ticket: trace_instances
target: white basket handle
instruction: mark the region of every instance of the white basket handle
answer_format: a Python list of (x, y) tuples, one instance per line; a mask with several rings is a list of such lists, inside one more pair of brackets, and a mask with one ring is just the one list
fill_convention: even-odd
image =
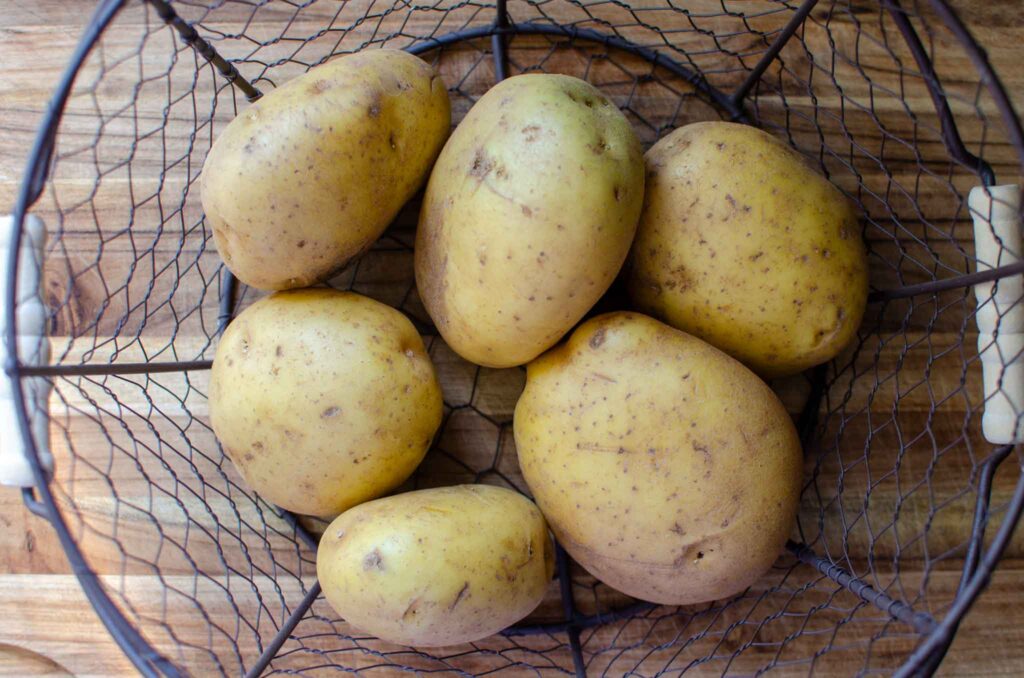
[[(1024, 442), (1024, 403), (1024, 285), (1024, 275), (1014, 275), (974, 286), (977, 302), (978, 352), (982, 363), (985, 401), (982, 428), (985, 439), (994, 444), (1012, 444)], [(1021, 188), (1015, 184), (989, 187), (975, 187), (970, 192), (968, 204), (974, 223), (975, 252), (978, 272), (1016, 263), (1022, 259)]]
[[(19, 256), (17, 287), (17, 347), (20, 358), (26, 364), (47, 365), (50, 359), (50, 348), (46, 330), (47, 311), (41, 296), (40, 288), (46, 231), (42, 220), (34, 215), (28, 215), (24, 220)], [(20, 430), (13, 394), (14, 381), (0, 374), (0, 484), (12, 486), (29, 487), (36, 485), (28, 457), (28, 450)], [(53, 462), (49, 442), (49, 418), (38, 414), (47, 412), (51, 385), (48, 379), (40, 377), (22, 379), (26, 407), (36, 448), (41, 464), (48, 470), (52, 470)], [(6, 279), (9, 251), (12, 245), (12, 221), (8, 215), (0, 218), (0, 284)], [(8, 300), (6, 294), (0, 294), (0, 329), (6, 337), (4, 322)], [(0, 343), (4, 365), (11, 359), (13, 351), (5, 340)]]

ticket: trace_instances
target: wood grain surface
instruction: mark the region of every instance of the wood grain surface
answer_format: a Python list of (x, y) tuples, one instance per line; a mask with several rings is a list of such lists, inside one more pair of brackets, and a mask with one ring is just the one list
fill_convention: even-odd
[[(126, 9), (81, 74), (62, 126), (53, 181), (38, 208), (58, 245), (48, 252), (45, 282), (55, 357), (61, 363), (209, 358), (216, 327), (219, 259), (202, 225), (196, 180), (210, 140), (244, 103), (136, 3)], [(248, 497), (234, 469), (219, 456), (207, 422), (205, 372), (187, 376), (58, 380), (51, 410), (59, 496), (90, 564), (158, 648), (202, 676), (218, 668), (207, 648), (216, 646), (225, 673), (241, 672), (229, 659), (257, 654), (256, 633), (268, 638), (314, 576), (310, 559), (294, 547), (289, 526)], [(974, 346), (972, 299), (961, 291), (870, 308), (859, 345), (836, 364), (853, 363), (830, 384), (820, 448), (808, 451), (800, 537), (878, 587), (941, 618), (955, 592), (973, 510), (978, 466), (991, 449), (980, 436), (981, 375)], [(972, 231), (962, 198), (977, 178), (949, 161), (927, 90), (890, 23), (879, 23), (875, 2), (851, 2), (852, 11), (829, 12), (824, 1), (757, 90), (749, 112), (766, 129), (787, 136), (862, 207), (876, 290), (972, 271)], [(702, 674), (751, 673), (771, 664), (781, 674), (889, 672), (913, 649), (917, 637), (785, 557), (766, 579), (728, 609), (707, 606), (583, 632), (584, 653), (593, 675), (648, 674), (669, 665)], [(19, 492), (0, 489), (0, 675), (128, 675), (134, 672), (84, 597), (50, 526), (26, 511)], [(179, 3), (180, 11), (266, 90), (332, 54), (398, 33), (390, 45), (487, 21), (487, 9), (452, 1), (448, 13), (389, 11), (378, 3), (317, 3), (297, 12), (290, 3), (228, 3), (209, 13), (202, 3)], [(0, 210), (10, 210), (41, 115), (92, 8), (91, 2), (0, 0)], [(421, 486), (485, 480), (522, 486), (508, 423), (523, 381), (522, 371), (476, 369), (435, 339), (429, 346), (453, 413), (417, 481)], [(739, 84), (789, 14), (774, 3), (694, 0), (687, 16), (661, 6), (632, 14), (616, 3), (596, 4), (589, 13), (623, 36), (655, 46), (666, 40), (686, 51), (673, 53), (725, 91)], [(536, 66), (588, 77), (622, 105), (646, 143), (671, 126), (721, 116), (682, 80), (628, 55), (597, 48), (561, 50), (544, 39), (517, 37), (512, 42), (512, 72)], [(1018, 538), (961, 629), (941, 670), (946, 675), (1012, 676), (1024, 673), (1024, 543)], [(1020, 181), (1020, 160), (1004, 134), (967, 58), (948, 35), (936, 31), (930, 49), (969, 148), (981, 149), (1002, 182)], [(413, 289), (409, 249), (416, 210), (411, 205), (380, 244), (335, 281), (400, 307), (417, 320), (427, 321)], [(1019, 109), (1024, 109), (1024, 26), (1017, 0), (953, 3), (983, 46)], [(425, 670), (454, 669), (474, 673), (554, 662), (571, 667), (565, 638), (540, 637), (478, 643), (483, 652), (444, 651), (445, 663), (399, 653), (394, 661)], [(331, 649), (338, 662), (370, 667), (396, 649), (367, 639), (348, 645), (334, 633), (353, 633), (319, 601), (275, 669), (308, 667), (313, 651)], [(445, 49), (439, 63), (459, 118), (494, 79), (486, 42)], [(513, 18), (568, 22), (590, 20), (580, 7), (560, 2), (511, 4)], [(629, 603), (577, 571), (577, 601), (585, 613)], [(792, 413), (798, 414), (809, 391), (804, 377), (772, 383)], [(993, 506), (1006, 504), (1017, 477), (1014, 457), (995, 478)], [(533, 619), (554, 622), (561, 614), (556, 585)], [(858, 61), (827, 58), (834, 48)]]

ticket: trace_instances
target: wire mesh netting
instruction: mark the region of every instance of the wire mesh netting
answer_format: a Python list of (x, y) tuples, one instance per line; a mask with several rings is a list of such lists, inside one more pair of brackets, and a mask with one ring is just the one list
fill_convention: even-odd
[[(1016, 176), (1022, 151), (1008, 142), (979, 76), (928, 3), (909, 3), (900, 15), (891, 3), (817, 2), (777, 56), (770, 49), (801, 9), (794, 2), (531, 0), (509, 4), (508, 73), (557, 72), (578, 76), (601, 88), (626, 114), (646, 146), (681, 124), (737, 116), (790, 142), (860, 207), (875, 295), (855, 345), (821, 370), (771, 384), (800, 423), (806, 447), (806, 482), (795, 540), (917, 614), (915, 626), (870, 603), (857, 591), (789, 553), (757, 585), (733, 599), (688, 608), (638, 604), (571, 565), (575, 623), (567, 630), (559, 582), (523, 626), (486, 640), (426, 653), (360, 635), (317, 598), (268, 666), (272, 672), (313, 672), (328, 668), (426, 671), (473, 675), (499, 672), (574, 673), (572, 636), (578, 632), (582, 661), (592, 675), (651, 675), (691, 670), (748, 674), (779, 668), (874, 673), (898, 667), (955, 602), (985, 464), (995, 451), (981, 436), (982, 390), (972, 291), (964, 286), (908, 298), (892, 292), (919, 283), (953, 278), (976, 269), (965, 193), (983, 179), (984, 167), (947, 154), (929, 83), (895, 20), (906, 17), (938, 72), (957, 71), (941, 85), (967, 149), (1001, 176)], [(208, 424), (207, 370), (127, 374), (117, 365), (212, 359), (226, 288), (198, 194), (198, 178), (211, 142), (246, 103), (241, 95), (145, 2), (127, 2), (84, 62), (59, 125), (47, 188), (33, 209), (48, 225), (44, 283), (54, 364), (112, 365), (111, 374), (56, 376), (48, 412), (55, 463), (52, 491), (73, 538), (124, 615), (156, 650), (193, 675), (248, 672), (315, 583), (315, 549), (304, 537), (323, 525), (282, 514), (252, 493), (220, 450)], [(494, 22), (495, 6), (480, 2), (182, 1), (172, 5), (180, 16), (264, 93), (337, 54), (382, 47), (415, 48), (438, 67), (450, 89), (455, 123), (495, 81), (493, 43), (484, 30)], [(518, 467), (510, 420), (525, 372), (477, 367), (456, 356), (437, 335), (415, 291), (411, 258), (417, 205), (413, 200), (375, 247), (329, 282), (398, 307), (417, 323), (440, 375), (446, 401), (446, 418), (433, 448), (407, 488), (487, 481), (527, 492)], [(999, 521), (1019, 473), (1019, 458), (997, 474), (985, 522)], [(764, 56), (771, 61), (744, 96), (734, 97)], [(235, 313), (261, 295), (242, 288)], [(599, 306), (604, 311), (623, 303), (615, 288)]]

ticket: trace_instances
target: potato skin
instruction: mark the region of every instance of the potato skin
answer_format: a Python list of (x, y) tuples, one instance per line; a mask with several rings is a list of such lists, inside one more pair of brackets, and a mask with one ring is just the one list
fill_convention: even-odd
[(428, 182), (417, 233), (415, 264), (417, 285), (425, 306), (447, 343), (464, 358), (481, 365), (501, 368), (525, 363), (551, 346), (585, 314), (608, 288), (623, 264), (635, 231), (643, 194), (642, 148), (624, 115), (594, 87), (574, 77), (531, 73), (506, 79), (480, 98), (446, 144)]
[(248, 484), (267, 500), (293, 512), (330, 517), (356, 504), (383, 495), (404, 481), (422, 460), (441, 421), (443, 404), (440, 386), (421, 339), (410, 321), (395, 309), (357, 294), (326, 289), (308, 289), (276, 293), (248, 307), (230, 324), (220, 340), (213, 363), (209, 395), (211, 423), (217, 438)]
[(700, 340), (638, 313), (611, 313), (582, 323), (567, 342), (528, 365), (527, 384), (515, 410), (514, 433), (523, 475), (558, 540), (581, 565), (605, 583), (632, 596), (657, 603), (688, 604), (724, 598), (747, 588), (774, 563), (794, 523), (801, 486), (801, 448), (794, 426), (777, 397), (755, 374), (727, 355)]
[(463, 485), (416, 491), (380, 499), (350, 509), (332, 522), (321, 540), (317, 556), (317, 573), (327, 599), (338, 613), (357, 628), (394, 643), (423, 647), (447, 645), (472, 641), (492, 635), (528, 615), (541, 602), (554, 571), (554, 551), (543, 516), (532, 502), (511, 490), (485, 485)]
[(202, 203), (219, 252), (230, 270), (244, 283), (261, 289), (278, 290), (307, 286), (325, 279), (374, 242), (425, 180), (450, 129), (450, 103), (444, 83), (432, 67), (420, 59), (399, 50), (371, 50), (333, 59), (273, 90), (236, 117), (219, 135), (206, 159), (201, 178)]
[(644, 209), (627, 268), (629, 292), (637, 308), (715, 345), (766, 377), (793, 374), (831, 359), (854, 338), (864, 312), (868, 288), (868, 265), (854, 206), (831, 183), (808, 167), (793, 149), (761, 130), (736, 123), (706, 122), (684, 126), (657, 142), (646, 154), (647, 184)]

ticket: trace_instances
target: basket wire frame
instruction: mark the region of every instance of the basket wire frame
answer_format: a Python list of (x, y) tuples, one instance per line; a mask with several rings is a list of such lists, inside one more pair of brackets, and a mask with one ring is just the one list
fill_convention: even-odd
[[(92, 475), (107, 479), (118, 510), (147, 516), (160, 539), (156, 555), (145, 561), (119, 541), (116, 516), (111, 533), (101, 536), (121, 549), (121, 582), (115, 586), (100, 575), (89, 549), (97, 540), (75, 499), (76, 470), (56, 483), (39, 467), (28, 425), (30, 415), (20, 389), (15, 389), (22, 433), (34, 456), (37, 487), (24, 492), (27, 507), (51, 522), (86, 593), (106, 626), (134, 663), (146, 675), (178, 675), (184, 670), (259, 675), (268, 669), (292, 672), (328, 667), (344, 668), (355, 652), (376, 659), (358, 662), (361, 668), (387, 667), (466, 674), (462, 658), (475, 654), (494, 658), (492, 671), (510, 670), (581, 675), (596, 671), (641, 675), (678, 672), (712, 663), (726, 671), (743, 662), (741, 655), (768, 647), (769, 651), (755, 672), (792, 665), (814, 667), (824, 656), (844, 649), (833, 640), (826, 640), (814, 654), (793, 660), (784, 657), (787, 646), (802, 636), (817, 634), (835, 639), (843, 625), (855, 623), (868, 605), (878, 609), (881, 621), (876, 641), (909, 633), (915, 646), (899, 669), (899, 675), (928, 674), (936, 669), (969, 605), (984, 587), (1002, 551), (1006, 548), (1024, 505), (1024, 478), (1017, 481), (1013, 495), (1003, 506), (990, 506), (993, 481), (1000, 463), (1015, 456), (1011, 446), (975, 452), (968, 437), (951, 435), (951, 440), (931, 440), (935, 465), (951, 450), (966, 447), (971, 456), (971, 468), (963, 490), (933, 502), (930, 519), (946, 504), (974, 496), (972, 530), (957, 553), (934, 555), (935, 562), (957, 555), (964, 557), (957, 595), (934, 614), (927, 600), (927, 581), (916, 595), (905, 589), (898, 576), (888, 579), (874, 571), (878, 563), (859, 568), (849, 554), (848, 541), (856, 526), (844, 524), (841, 547), (830, 543), (820, 525), (817, 530), (802, 524), (803, 543), (792, 542), (787, 546), (792, 556), (772, 573), (773, 584), (765, 591), (749, 591), (731, 601), (722, 601), (699, 608), (666, 608), (643, 603), (611, 604), (622, 601), (576, 568), (562, 549), (558, 549), (557, 585), (561, 620), (523, 624), (506, 631), (494, 644), (476, 643), (450, 654), (431, 656), (359, 636), (335, 618), (320, 596), (319, 585), (310, 578), (316, 526), (251, 497), (232, 475), (219, 450), (200, 450), (189, 441), (197, 427), (209, 439), (209, 427), (189, 411), (194, 399), (206, 397), (189, 375), (203, 375), (210, 365), (207, 350), (237, 308), (251, 301), (251, 291), (239, 288), (230, 273), (220, 265), (204, 271), (200, 263), (208, 237), (200, 215), (189, 225), (185, 216), (189, 187), (194, 183), (198, 168), (191, 168), (178, 207), (170, 211), (183, 226), (182, 244), (187, 236), (203, 239), (199, 254), (191, 261), (183, 261), (180, 243), (173, 265), (203, 280), (203, 297), (197, 307), (211, 306), (211, 322), (205, 343), (183, 356), (174, 341), (151, 351), (139, 341), (151, 312), (143, 308), (144, 320), (133, 328), (136, 337), (125, 346), (107, 346), (100, 341), (96, 319), (86, 320), (83, 334), (93, 333), (94, 345), (79, 355), (69, 346), (57, 353), (52, 365), (36, 366), (16, 360), (4, 368), (18, 384), (23, 377), (42, 376), (54, 379), (57, 401), (48, 413), (54, 430), (67, 440), (72, 453), (71, 463), (86, 466)], [(724, 1), (713, 15), (667, 6), (658, 10), (685, 14), (695, 34), (705, 36), (713, 45), (707, 52), (725, 54), (739, 63), (730, 74), (743, 76), (728, 93), (715, 83), (714, 75), (698, 54), (675, 48), (671, 40), (648, 20), (648, 14), (627, 4), (566, 2), (565, 10), (585, 16), (565, 23), (557, 2), (529, 2), (518, 8), (525, 17), (514, 18), (504, 0), (492, 6), (470, 2), (438, 3), (435, 7), (413, 8), (400, 3), (381, 11), (371, 1), (364, 14), (339, 31), (338, 43), (323, 56), (310, 62), (291, 56), (271, 62), (260, 61), (260, 50), (286, 41), (287, 27), (275, 38), (260, 40), (245, 35), (254, 14), (272, 3), (182, 2), (173, 7), (162, 0), (147, 0), (144, 11), (152, 20), (137, 51), (142, 52), (153, 35), (162, 35), (159, 26), (165, 24), (176, 32), (180, 41), (173, 47), (174, 63), (192, 53), (196, 75), (191, 92), (176, 98), (169, 77), (162, 123), (168, 124), (168, 109), (190, 97), (194, 109), (200, 72), (205, 75), (215, 103), (223, 96), (232, 99), (232, 113), (239, 103), (230, 90), (253, 102), (279, 72), (295, 65), (303, 70), (335, 54), (401, 38), (403, 48), (438, 62), (446, 49), (462, 45), (477, 45), (479, 53), (452, 89), (465, 109), (474, 97), (462, 93), (482, 63), (492, 63), (491, 82), (525, 70), (544, 70), (545, 61), (561, 49), (588, 54), (588, 61), (582, 75), (590, 79), (593, 64), (611, 64), (622, 72), (620, 80), (608, 83), (648, 142), (687, 120), (684, 106), (701, 104), (706, 115), (757, 124), (783, 136), (807, 155), (817, 158), (820, 169), (834, 180), (844, 172), (857, 176), (856, 151), (884, 165), (886, 159), (870, 155), (840, 120), (839, 135), (847, 140), (850, 149), (845, 157), (823, 141), (815, 148), (796, 136), (793, 119), (816, 119), (817, 106), (810, 112), (784, 103), (787, 79), (805, 83), (813, 101), (814, 89), (789, 64), (795, 53), (787, 50), (799, 44), (810, 63), (809, 72), (818, 77), (830, 77), (837, 90), (842, 91), (835, 72), (821, 74), (805, 38), (809, 21), (828, 34), (828, 25), (839, 13), (856, 22), (860, 13), (843, 4), (808, 0), (798, 5), (785, 2), (763, 3), (762, 14), (784, 13), (788, 20), (769, 32), (756, 29), (757, 11), (732, 11)], [(816, 496), (823, 508), (819, 521), (825, 521), (825, 507), (842, 497), (842, 479), (834, 497), (824, 497), (814, 482), (828, 454), (837, 452), (828, 442), (830, 436), (842, 437), (844, 428), (854, 420), (844, 413), (856, 381), (867, 376), (876, 380), (872, 396), (889, 380), (900, 378), (899, 366), (892, 375), (878, 374), (878, 359), (862, 372), (856, 356), (869, 350), (864, 334), (885, 332), (881, 318), (890, 313), (903, 316), (904, 327), (915, 313), (931, 312), (933, 324), (959, 312), (961, 342), (966, 325), (973, 322), (973, 309), (967, 308), (968, 286), (1024, 272), (1024, 266), (1018, 264), (970, 273), (970, 255), (962, 251), (959, 268), (934, 253), (933, 247), (953, 237), (927, 219), (924, 236), (914, 236), (915, 244), (932, 255), (933, 262), (917, 260), (918, 253), (899, 252), (896, 268), (897, 285), (873, 290), (870, 301), (877, 309), (877, 328), (866, 327), (852, 357), (847, 356), (808, 373), (798, 425), (810, 459), (817, 459), (804, 496)], [(955, 197), (960, 195), (950, 178), (955, 172), (966, 173), (985, 185), (995, 184), (994, 171), (984, 158), (984, 133), (979, 152), (974, 154), (962, 139), (950, 101), (965, 105), (962, 95), (952, 93), (939, 80), (932, 62), (936, 55), (935, 47), (919, 36), (922, 29), (928, 37), (941, 26), (954, 35), (978, 69), (980, 81), (995, 104), (1018, 163), (1024, 158), (1024, 137), (1009, 100), (979, 47), (943, 0), (915, 3), (911, 11), (892, 0), (878, 4), (879, 26), (886, 16), (906, 44), (906, 53), (888, 50), (894, 61), (909, 57), (934, 106), (939, 130), (931, 130), (947, 149), (951, 162), (948, 177), (939, 177)], [(438, 448), (433, 453), (478, 481), (496, 481), (523, 490), (508, 468), (507, 420), (481, 406), (477, 398), (488, 380), (517, 378), (469, 367), (468, 398), (446, 403), (446, 418)], [(123, 0), (101, 1), (45, 116), (14, 211), (14, 253), (18, 251), (21, 223), (28, 208), (38, 204), (62, 162), (73, 162), (75, 154), (56, 155), (59, 127), (75, 81), (90, 55), (105, 48), (101, 36), (127, 2)], [(232, 506), (238, 530), (232, 532), (217, 514), (212, 523), (189, 516), (183, 542), (163, 531), (153, 510), (117, 499), (117, 483), (112, 481), (115, 453), (130, 461), (154, 491), (167, 491), (150, 474), (157, 465), (171, 477), (174, 500), (182, 504), (178, 492), (197, 494), (178, 474), (186, 470), (203, 479), (202, 493), (217, 487), (218, 496), (203, 494), (200, 499), (213, 514), (212, 504), (223, 500)], [(238, 602), (232, 602), (237, 620), (212, 620), (202, 604), (202, 587), (218, 587), (229, 600), (237, 593), (233, 586), (195, 569), (190, 590), (163, 578), (161, 567), (164, 545), (173, 544), (180, 552), (176, 557), (188, 558), (189, 530), (204, 531), (215, 524), (214, 533), (206, 536), (220, 553), (229, 574), (247, 581), (260, 601), (255, 620), (242, 615)], [(473, 466), (445, 451), (445, 433), (458, 427), (466, 415), (485, 420), (497, 429), (493, 464), (485, 467)], [(86, 458), (78, 459), (69, 439), (72, 427), (60, 409), (88, 418), (104, 433), (113, 455), (106, 468), (93, 466)], [(143, 564), (160, 576), (166, 587), (161, 612), (140, 609), (125, 583), (126, 571)], [(163, 409), (168, 396), (187, 416), (187, 422), (175, 432), (187, 445), (183, 453), (156, 433), (157, 449), (150, 449), (126, 421), (143, 422), (155, 431), (154, 419), (173, 420)], [(204, 648), (202, 640), (178, 638), (167, 611), (169, 596), (190, 598), (196, 614), (206, 617), (211, 636)], [(462, 25), (452, 28), (442, 19), (427, 35), (404, 33), (404, 23), (388, 37), (378, 35), (379, 26), (399, 14), (421, 9), (458, 16)], [(638, 90), (651, 82), (679, 94), (679, 109), (657, 120), (646, 119)], [(421, 331), (426, 333), (433, 357), (446, 356), (455, 371), (468, 369), (451, 360), (417, 304), (411, 285), (402, 298), (387, 300), (411, 315)], [(680, 628), (673, 642), (650, 648), (646, 656), (625, 668), (619, 658), (645, 644), (653, 629), (667, 620)], [(737, 34), (715, 32), (702, 25), (702, 21), (721, 17), (737, 21), (756, 42), (736, 50), (729, 41)], [(804, 619), (798, 631), (772, 643), (759, 643), (757, 634), (775, 622), (788, 616)], [(539, 40), (547, 55), (534, 65), (516, 65), (514, 44), (521, 40)], [(861, 205), (871, 226), (884, 230), (886, 220), (864, 205), (880, 198), (862, 184), (851, 193), (848, 186), (839, 186)], [(205, 119), (195, 112), (195, 125), (184, 160), (189, 160), (196, 142), (207, 143), (218, 117), (215, 109)], [(360, 271), (381, 264), (370, 261), (372, 254), (360, 260), (331, 284), (363, 291)], [(213, 18), (227, 7), (251, 13), (241, 32), (221, 30)], [(374, 251), (382, 254), (408, 252), (411, 241), (400, 229), (385, 236)], [(955, 347), (964, 361), (964, 376), (959, 389), (929, 399), (933, 412), (946, 399), (966, 389), (968, 368), (978, 371), (977, 358), (963, 356), (963, 346)], [(172, 292), (157, 308), (171, 308), (175, 331), (192, 317), (205, 322), (204, 308), (191, 308), (179, 318)], [(338, 47), (347, 35), (373, 19), (379, 22), (366, 43)], [(155, 649), (150, 636), (157, 631), (184, 650), (173, 661)], [(768, 90), (783, 96), (784, 117), (780, 118), (763, 109), (761, 90)], [(825, 598), (805, 610), (790, 612), (802, 597), (812, 598), (826, 580), (834, 585)], [(232, 639), (234, 658), (226, 657), (213, 650), (215, 632)], [(326, 30), (298, 41), (304, 46), (329, 35), (348, 3), (341, 3)], [(278, 598), (276, 606), (263, 600), (260, 587), (253, 583), (260, 577), (269, 578)], [(316, 3), (282, 3), (293, 16), (282, 19), (288, 28), (304, 10), (316, 7)], [(124, 389), (137, 391), (148, 404), (147, 411), (133, 410), (124, 397)], [(240, 547), (248, 560), (248, 572), (235, 569), (231, 556), (222, 551)], [(254, 46), (250, 53), (226, 58), (220, 50), (248, 40)], [(47, 256), (68, 252), (64, 241), (75, 234), (59, 230)], [(106, 431), (107, 419), (127, 433), (132, 443), (126, 447)], [(15, 305), (8, 305), (8, 345), (16, 347)], [(661, 41), (642, 45), (635, 37), (638, 27), (658, 34)], [(8, 299), (12, 299), (17, 270), (16, 256), (11, 259), (7, 284)], [(253, 534), (271, 556), (264, 559), (249, 552)], [(244, 632), (224, 630), (231, 625), (247, 628), (254, 641), (247, 646), (237, 640)], [(821, 628), (812, 628), (814, 616), (839, 613)], [(995, 535), (986, 546), (986, 529), (998, 516), (1002, 517)], [(620, 641), (638, 623), (644, 627), (639, 639)], [(109, 117), (96, 105), (95, 115), (106, 122), (116, 122), (123, 110)], [(97, 81), (127, 60), (102, 65)], [(133, 116), (136, 145), (150, 137), (140, 136), (138, 111)], [(263, 72), (243, 78), (239, 66), (260, 67)], [(870, 643), (866, 649), (863, 672), (873, 671)], [(128, 306), (116, 329), (123, 329), (136, 307)], [(977, 101), (982, 95), (980, 83), (969, 106), (981, 116)], [(626, 21), (602, 14), (607, 9), (626, 12)], [(55, 321), (69, 301), (67, 297), (56, 300)], [(130, 237), (135, 215), (116, 237)], [(710, 639), (711, 645), (689, 656), (688, 649)], [(62, 218), (76, 209), (60, 204), (55, 209)], [(898, 514), (880, 533), (898, 530)], [(174, 222), (160, 206), (160, 226)], [(918, 273), (921, 282), (904, 273), (903, 262)], [(862, 112), (874, 118), (883, 133), (888, 132), (873, 110)], [(820, 136), (830, 123), (820, 120), (813, 122)], [(899, 441), (901, 452), (912, 449), (916, 441)], [(850, 593), (858, 603), (837, 603), (839, 598)], [(289, 577), (298, 588), (288, 592), (282, 590)], [(918, 164), (922, 174), (936, 180), (933, 171)], [(899, 217), (892, 209), (887, 217), (900, 228)], [(757, 611), (769, 599), (778, 609)], [(148, 83), (140, 57), (139, 73), (142, 84)], [(101, 269), (100, 252), (88, 270)], [(73, 285), (81, 271), (68, 266)], [(908, 343), (899, 359), (906, 359), (914, 346)], [(238, 502), (249, 502), (248, 513), (239, 512)], [(133, 210), (147, 203), (133, 196)], [(102, 144), (103, 125), (92, 144)], [(892, 132), (892, 144), (907, 143)], [(805, 576), (809, 569), (821, 574), (817, 579)], [(918, 140), (917, 119), (910, 140)], [(274, 553), (284, 543), (287, 556)], [(928, 437), (938, 438), (929, 422)], [(213, 474), (214, 481), (208, 484), (203, 474)], [(136, 263), (153, 252), (143, 250)], [(123, 290), (107, 290), (112, 299)], [(106, 174), (97, 171), (97, 186)], [(872, 548), (881, 538), (872, 533)], [(342, 638), (347, 647), (332, 647)], [(162, 445), (173, 451), (165, 457)], [(937, 352), (940, 358), (955, 351)], [(162, 198), (162, 185), (154, 196)], [(743, 641), (729, 638), (735, 632)], [(856, 62), (852, 65), (868, 77)], [(917, 208), (916, 195), (909, 198)], [(258, 650), (252, 656), (246, 648)]]

